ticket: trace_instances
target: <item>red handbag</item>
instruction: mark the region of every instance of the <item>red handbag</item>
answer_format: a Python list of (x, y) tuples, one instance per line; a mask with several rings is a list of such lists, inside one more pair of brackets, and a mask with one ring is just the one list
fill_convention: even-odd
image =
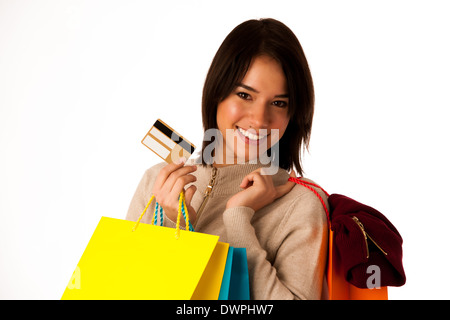
[[(402, 240), (400, 235), (393, 225), (378, 211), (344, 196), (336, 194), (329, 195), (324, 189), (317, 185), (301, 178), (289, 178), (289, 180), (305, 187), (314, 193), (321, 202), (327, 215), (329, 234), (329, 241), (326, 274), (328, 289), (328, 299), (333, 300), (388, 300), (388, 285), (400, 286), (404, 284), (406, 280), (401, 260), (402, 254)], [(313, 187), (321, 189), (327, 197), (330, 205), (330, 211), (322, 197)], [(368, 231), (377, 230), (377, 242), (370, 236)], [(387, 252), (381, 247), (390, 248)], [(371, 282), (372, 278), (376, 280), (378, 275), (378, 281)], [(370, 225), (370, 229), (364, 228)], [(383, 241), (381, 246), (379, 240)]]

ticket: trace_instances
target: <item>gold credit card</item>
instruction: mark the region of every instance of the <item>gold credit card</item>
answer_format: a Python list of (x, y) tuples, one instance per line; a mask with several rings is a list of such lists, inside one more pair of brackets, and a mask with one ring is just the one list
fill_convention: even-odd
[(183, 137), (160, 119), (158, 119), (153, 125), (141, 142), (147, 147), (168, 163), (176, 162), (183, 157), (187, 160), (195, 150), (195, 145), (194, 145)]

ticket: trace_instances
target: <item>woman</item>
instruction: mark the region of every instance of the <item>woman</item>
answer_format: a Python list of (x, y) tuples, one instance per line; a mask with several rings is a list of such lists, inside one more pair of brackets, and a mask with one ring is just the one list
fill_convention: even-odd
[[(251, 299), (321, 299), (327, 247), (327, 226), (326, 215), (320, 202), (312, 192), (288, 181), (290, 169), (293, 177), (295, 168), (299, 174), (303, 173), (299, 158), (300, 150), (308, 145), (313, 117), (314, 93), (309, 67), (299, 42), (290, 29), (280, 22), (272, 19), (246, 21), (235, 28), (225, 39), (214, 58), (204, 84), (202, 107), (203, 124), (205, 133), (215, 128), (220, 134), (211, 143), (205, 136), (201, 161), (185, 163), (159, 164), (147, 170), (138, 187), (130, 205), (126, 219), (136, 221), (152, 193), (165, 211), (164, 226), (174, 227), (177, 214), (179, 193), (184, 189), (189, 215), (196, 231), (220, 236), (220, 240), (233, 246), (246, 248), (249, 268)], [(270, 154), (271, 164), (261, 161), (263, 155)], [(145, 215), (142, 221), (149, 223), (152, 215)], [(278, 165), (274, 171), (273, 162)]]

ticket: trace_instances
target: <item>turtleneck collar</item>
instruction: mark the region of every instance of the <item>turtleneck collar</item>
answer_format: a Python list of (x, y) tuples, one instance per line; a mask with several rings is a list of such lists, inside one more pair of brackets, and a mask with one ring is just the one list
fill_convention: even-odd
[[(266, 165), (259, 163), (245, 163), (243, 164), (238, 164), (219, 167), (214, 167), (210, 165), (198, 165), (197, 173), (198, 172), (199, 183), (204, 183), (208, 184), (212, 176), (213, 170), (216, 170), (216, 176), (214, 186), (212, 193), (219, 195), (224, 195), (235, 194), (242, 190), (239, 186), (245, 176), (260, 168), (266, 167), (270, 167), (270, 164)], [(269, 170), (276, 172), (271, 175), (275, 185), (284, 184), (289, 177), (289, 175), (286, 170), (277, 167), (273, 167)]]

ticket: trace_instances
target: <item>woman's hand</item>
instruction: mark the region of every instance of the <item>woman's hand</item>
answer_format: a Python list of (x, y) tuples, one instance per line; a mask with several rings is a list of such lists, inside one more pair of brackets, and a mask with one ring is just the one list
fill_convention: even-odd
[[(279, 186), (274, 186), (271, 175), (261, 175), (261, 168), (260, 168), (247, 175), (242, 181), (240, 187), (244, 189), (233, 196), (228, 200), (226, 209), (234, 207), (243, 206), (249, 207), (256, 211), (264, 207), (286, 194), (295, 186), (295, 182), (288, 181), (284, 184)], [(291, 177), (295, 177), (295, 173), (293, 170), (290, 175)]]
[[(175, 221), (177, 220), (179, 201), (179, 196), (181, 192), (187, 184), (194, 182), (197, 180), (195, 176), (190, 174), (198, 169), (195, 165), (188, 165), (184, 166), (184, 161), (177, 164), (173, 163), (167, 165), (162, 169), (156, 178), (152, 193), (155, 197), (157, 202), (162, 206), (166, 215), (170, 220)], [(197, 188), (193, 185), (185, 190), (185, 198), (189, 216), (189, 220), (193, 223), (196, 217), (196, 213), (190, 204), (193, 196)]]

